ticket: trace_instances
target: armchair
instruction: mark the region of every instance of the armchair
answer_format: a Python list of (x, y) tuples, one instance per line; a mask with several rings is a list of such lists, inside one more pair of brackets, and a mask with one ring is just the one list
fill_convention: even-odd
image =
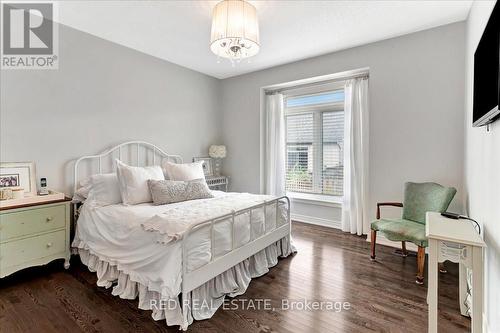
[[(456, 189), (445, 187), (435, 183), (418, 183), (406, 182), (404, 189), (404, 203), (390, 202), (377, 203), (377, 212), (376, 216), (377, 220), (371, 223), (371, 260), (375, 260), (375, 252), (377, 231), (381, 233), (388, 239), (392, 241), (401, 241), (403, 255), (407, 256), (406, 247), (406, 241), (411, 242), (418, 246), (416, 284), (423, 284), (424, 279), (425, 249), (428, 245), (425, 233), (425, 215), (427, 211), (442, 212), (446, 211), (456, 193)], [(380, 213), (380, 207), (389, 206), (402, 207), (403, 211), (402, 218), (395, 219), (381, 218)]]

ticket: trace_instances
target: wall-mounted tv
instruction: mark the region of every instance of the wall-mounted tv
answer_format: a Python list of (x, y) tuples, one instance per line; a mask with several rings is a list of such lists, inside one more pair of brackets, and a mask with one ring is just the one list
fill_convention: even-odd
[(475, 52), (474, 57), (474, 83), (473, 106), (473, 126), (481, 126), (486, 125), (500, 118), (500, 110), (499, 108), (500, 94), (500, 1), (497, 1)]

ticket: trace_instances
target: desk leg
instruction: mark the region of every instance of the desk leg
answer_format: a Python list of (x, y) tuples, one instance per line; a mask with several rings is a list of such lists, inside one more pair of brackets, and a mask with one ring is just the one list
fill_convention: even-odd
[(467, 295), (467, 268), (464, 263), (459, 263), (459, 295), (460, 309), (461, 315), (466, 316), (467, 316), (467, 309), (465, 303), (465, 302)]
[(428, 333), (437, 333), (438, 313), (438, 251), (439, 241), (431, 238), (429, 241), (429, 252), (428, 275)]
[(471, 324), (473, 333), (482, 333), (483, 311), (483, 267), (482, 254), (483, 248), (474, 246), (472, 250), (473, 254), (472, 261), (472, 311), (471, 315), (472, 319), (472, 323)]

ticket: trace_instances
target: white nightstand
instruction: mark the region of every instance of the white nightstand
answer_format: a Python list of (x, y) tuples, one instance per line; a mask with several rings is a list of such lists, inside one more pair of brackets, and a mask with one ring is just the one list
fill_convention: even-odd
[(229, 177), (225, 176), (207, 176), (206, 179), (208, 185), (210, 189), (215, 190), (223, 190), (227, 193), (228, 187)]
[(428, 316), (428, 332), (435, 333), (438, 331), (438, 263), (449, 260), (460, 264), (460, 278), (459, 290), (460, 306), (464, 304), (466, 292), (466, 277), (461, 275), (466, 273), (465, 267), (472, 269), (472, 296), (471, 327), (473, 333), (482, 333), (483, 329), (482, 327), (483, 321), (482, 315), (483, 311), (483, 249), (487, 246), (470, 221), (464, 220), (454, 220), (441, 216), (441, 214), (433, 212), (426, 212), (426, 235), (429, 240), (428, 285), (428, 293), (427, 298), (429, 315)]
[(0, 278), (4, 277), (24, 268), (46, 264), (53, 260), (60, 258), (65, 259), (64, 268), (69, 269), (70, 251), (70, 198), (42, 203), (23, 205), (0, 209)]

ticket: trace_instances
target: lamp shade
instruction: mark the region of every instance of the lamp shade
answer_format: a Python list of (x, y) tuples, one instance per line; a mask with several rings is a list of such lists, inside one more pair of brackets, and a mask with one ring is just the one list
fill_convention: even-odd
[(256, 55), (259, 50), (259, 32), (257, 14), (256, 8), (248, 2), (241, 0), (225, 0), (218, 3), (215, 7), (213, 11), (211, 35), (211, 49), (216, 55), (233, 60), (237, 60), (250, 57)]
[(226, 147), (223, 145), (211, 145), (209, 148), (209, 156), (213, 158), (225, 158), (227, 153)]

